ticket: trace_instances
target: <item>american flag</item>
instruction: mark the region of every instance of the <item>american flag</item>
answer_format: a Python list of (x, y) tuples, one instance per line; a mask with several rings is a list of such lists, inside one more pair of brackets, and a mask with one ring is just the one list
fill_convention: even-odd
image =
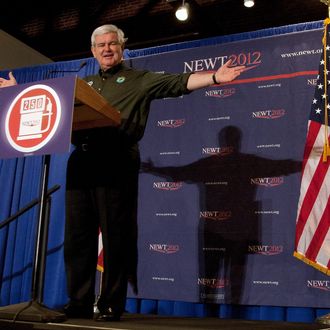
[(329, 170), (330, 156), (328, 124), (330, 108), (328, 92), (330, 85), (330, 74), (328, 78), (330, 63), (330, 47), (328, 42), (329, 38), (328, 26), (330, 19), (325, 19), (324, 24), (323, 53), (322, 53), (319, 66), (319, 72), (310, 114), (303, 161), (302, 176), (296, 223), (296, 232), (294, 256), (330, 276), (330, 203), (329, 199), (330, 195), (330, 175)]
[(97, 270), (100, 270), (98, 271), (103, 272), (103, 248), (102, 235), (101, 231), (99, 231), (98, 248), (98, 255)]

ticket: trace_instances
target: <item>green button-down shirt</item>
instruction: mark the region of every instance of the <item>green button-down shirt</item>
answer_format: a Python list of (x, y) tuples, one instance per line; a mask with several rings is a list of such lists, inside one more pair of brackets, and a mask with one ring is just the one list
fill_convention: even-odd
[(91, 87), (98, 91), (101, 95), (105, 97), (110, 104), (121, 113), (122, 123), (120, 128), (132, 142), (137, 142), (142, 138), (145, 128), (150, 108), (150, 104), (152, 100), (168, 97), (177, 97), (190, 92), (187, 88), (187, 82), (191, 73), (176, 74), (158, 73), (152, 72), (145, 70), (138, 70), (130, 68), (123, 63), (104, 72), (100, 70), (98, 74), (86, 77), (85, 79)]

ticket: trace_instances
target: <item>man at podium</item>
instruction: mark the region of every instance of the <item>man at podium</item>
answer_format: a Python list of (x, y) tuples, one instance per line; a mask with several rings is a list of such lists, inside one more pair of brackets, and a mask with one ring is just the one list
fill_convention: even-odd
[[(70, 318), (93, 318), (93, 308), (95, 297), (95, 272), (98, 254), (98, 241), (99, 227), (102, 232), (104, 267), (101, 293), (97, 303), (99, 313), (95, 319), (99, 321), (119, 321), (125, 307), (128, 281), (137, 293), (137, 210), (138, 176), (140, 162), (138, 141), (142, 138), (146, 124), (151, 100), (169, 97), (178, 97), (200, 88), (231, 81), (245, 70), (244, 66), (231, 67), (231, 61), (226, 62), (215, 73), (188, 73), (178, 74), (158, 73), (142, 70), (137, 70), (127, 67), (122, 59), (126, 39), (122, 30), (113, 25), (104, 25), (95, 29), (91, 37), (91, 50), (100, 67), (98, 73), (85, 78), (88, 84), (97, 91), (116, 109), (120, 112), (122, 120), (119, 127), (95, 128), (75, 131), (71, 139), (75, 147), (68, 161), (66, 195), (66, 220), (64, 250), (69, 301), (65, 308), (66, 315)], [(0, 78), (0, 87), (10, 86), (17, 83), (11, 72), (8, 79)]]

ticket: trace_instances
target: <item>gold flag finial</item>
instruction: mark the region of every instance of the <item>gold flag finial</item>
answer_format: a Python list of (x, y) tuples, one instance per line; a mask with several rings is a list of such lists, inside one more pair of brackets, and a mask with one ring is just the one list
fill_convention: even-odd
[(320, 0), (320, 1), (328, 6), (328, 16), (330, 19), (330, 0)]

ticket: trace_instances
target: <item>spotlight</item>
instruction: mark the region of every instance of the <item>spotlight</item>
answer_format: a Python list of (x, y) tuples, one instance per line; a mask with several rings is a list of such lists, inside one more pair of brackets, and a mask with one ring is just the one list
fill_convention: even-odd
[(176, 16), (178, 20), (183, 21), (187, 20), (189, 15), (189, 4), (187, 3), (183, 0), (182, 5), (176, 10), (175, 15)]
[(249, 8), (254, 6), (254, 0), (244, 0), (244, 6)]

